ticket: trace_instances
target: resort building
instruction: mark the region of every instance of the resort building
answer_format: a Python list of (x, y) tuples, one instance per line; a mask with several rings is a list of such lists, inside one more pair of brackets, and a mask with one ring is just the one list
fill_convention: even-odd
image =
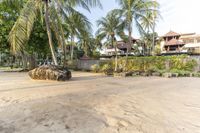
[(171, 31), (169, 32), (163, 36), (162, 37), (163, 41), (161, 43), (161, 49), (162, 53), (172, 53), (181, 52), (183, 47), (185, 44), (184, 42), (180, 40), (181, 34)]
[[(133, 46), (129, 44), (129, 43), (122, 40), (121, 41), (117, 41), (117, 54), (120, 55), (125, 55), (127, 51), (127, 47), (129, 52), (128, 54), (132, 54), (134, 55), (133, 51), (132, 53), (133, 47)], [(104, 49), (102, 52), (103, 55), (111, 56), (115, 55), (115, 47), (110, 45), (111, 46), (108, 46), (105, 48)], [(135, 44), (137, 43), (137, 39), (136, 39), (132, 37), (132, 43)]]
[(200, 35), (198, 34), (192, 33), (194, 34), (186, 35), (188, 34), (181, 36), (180, 40), (181, 39), (185, 44), (183, 48), (183, 50), (187, 50), (188, 53), (195, 54), (200, 54)]
[(191, 33), (183, 34), (177, 33), (173, 31), (168, 32), (168, 33), (161, 37), (162, 38), (161, 47), (161, 53), (164, 54), (182, 53), (193, 54), (200, 54), (200, 35), (198, 35), (195, 33)]

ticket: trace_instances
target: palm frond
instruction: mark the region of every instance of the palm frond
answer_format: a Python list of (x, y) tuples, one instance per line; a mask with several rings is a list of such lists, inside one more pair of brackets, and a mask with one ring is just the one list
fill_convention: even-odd
[(32, 29), (36, 18), (38, 13), (38, 3), (39, 5), (41, 1), (37, 0), (39, 1), (28, 1), (22, 10), (19, 17), (13, 27), (9, 35), (9, 41), (11, 45), (11, 49), (15, 54), (18, 51), (22, 50), (24, 46), (27, 42), (31, 34)]

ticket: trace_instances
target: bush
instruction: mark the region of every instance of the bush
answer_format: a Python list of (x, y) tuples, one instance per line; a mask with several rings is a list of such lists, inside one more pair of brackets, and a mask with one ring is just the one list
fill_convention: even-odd
[(104, 64), (101, 69), (101, 71), (105, 73), (107, 75), (112, 75), (113, 74), (113, 70), (112, 66), (108, 64)]
[(101, 58), (100, 57), (100, 52), (96, 51), (95, 50), (92, 54), (92, 58), (97, 59)]
[[(153, 72), (157, 70), (162, 70), (169, 71), (174, 69), (188, 71), (193, 71), (194, 68), (197, 64), (198, 63), (194, 60), (190, 59), (185, 55), (181, 55), (179, 56), (158, 56), (140, 57), (129, 57), (128, 60), (127, 66), (126, 70), (129, 71), (136, 71), (149, 72)], [(121, 67), (125, 67), (125, 58), (120, 58), (118, 62), (118, 65), (119, 63)]]
[(169, 72), (173, 73), (177, 73), (179, 77), (186, 77), (190, 76), (190, 74), (191, 72), (183, 70), (173, 69)]
[(68, 62), (67, 60), (67, 66), (68, 68), (73, 70), (77, 70), (77, 61), (75, 60), (71, 61), (70, 59)]
[(91, 66), (91, 70), (96, 73), (100, 71), (100, 66), (97, 64), (95, 64)]
[(154, 51), (153, 50), (154, 55), (160, 55), (161, 54), (161, 50), (160, 45), (156, 45)]
[[(118, 69), (121, 70), (126, 70), (126, 72), (139, 72), (152, 73), (157, 72), (161, 74), (168, 72), (178, 73), (180, 76), (191, 75), (188, 73), (191, 73), (194, 69), (195, 66), (197, 66), (197, 64), (196, 60), (192, 59), (191, 59), (186, 55), (179, 55), (175, 56), (158, 56), (140, 57), (129, 57), (128, 60), (126, 68), (125, 67), (126, 58), (124, 57), (118, 59)], [(114, 60), (109, 60), (107, 61), (101, 62), (99, 66), (101, 71), (105, 73), (109, 73), (108, 71), (114, 70)]]
[(198, 65), (196, 60), (192, 59), (193, 60), (188, 60), (185, 66), (185, 70), (189, 71), (193, 71), (195, 66), (197, 66)]
[(193, 77), (200, 77), (200, 73), (199, 72), (197, 73), (192, 74), (195, 76)]
[(161, 74), (159, 75), (162, 75), (167, 72), (167, 70), (155, 69), (154, 68), (154, 72), (157, 72)]

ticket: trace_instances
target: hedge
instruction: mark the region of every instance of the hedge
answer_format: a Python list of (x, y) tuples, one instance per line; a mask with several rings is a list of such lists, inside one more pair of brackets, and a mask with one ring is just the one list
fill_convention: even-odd
[[(119, 58), (118, 63), (118, 67), (120, 70), (133, 71), (145, 71), (143, 72), (150, 71), (158, 71), (163, 70), (167, 71), (176, 70), (189, 71), (193, 71), (195, 66), (197, 65), (197, 64), (196, 60), (190, 58), (186, 55), (179, 55), (175, 56), (158, 56), (140, 57), (129, 57), (128, 59), (126, 67), (125, 65), (126, 59), (125, 57), (121, 58)], [(111, 65), (112, 68), (114, 68), (114, 60), (110, 61), (112, 62), (107, 62), (107, 64)], [(102, 66), (101, 64), (100, 66)], [(104, 63), (105, 65), (105, 62)]]

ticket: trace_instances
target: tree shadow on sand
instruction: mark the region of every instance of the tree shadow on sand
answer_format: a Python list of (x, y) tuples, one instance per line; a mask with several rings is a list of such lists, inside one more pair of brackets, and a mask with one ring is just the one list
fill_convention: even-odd
[[(76, 84), (81, 82), (83, 81), (98, 80), (106, 77), (104, 76), (79, 76), (79, 77), (78, 76), (74, 77), (71, 77), (73, 78), (68, 81), (58, 81), (42, 80), (31, 80), (33, 81), (29, 83), (33, 84), (33, 86), (17, 87), (13, 89), (0, 89), (0, 92), (9, 92), (19, 90), (35, 89), (36, 89), (44, 87), (46, 88), (51, 87), (60, 87), (58, 86), (62, 87), (64, 85)], [(34, 85), (34, 82), (36, 82), (40, 85)]]

